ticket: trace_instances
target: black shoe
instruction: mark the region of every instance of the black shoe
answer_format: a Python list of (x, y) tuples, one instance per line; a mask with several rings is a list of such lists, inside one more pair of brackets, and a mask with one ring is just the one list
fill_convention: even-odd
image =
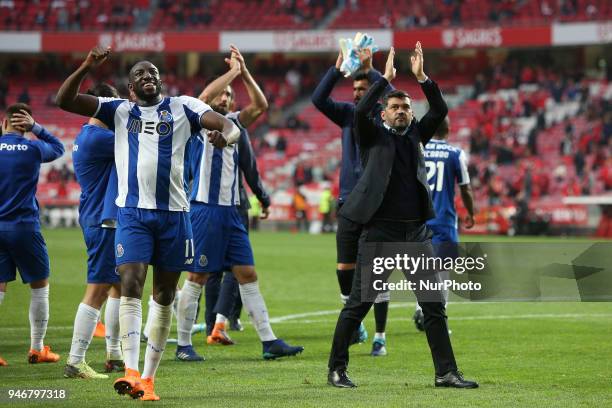
[(353, 388), (357, 387), (350, 379), (347, 374), (346, 369), (340, 369), (336, 370), (329, 371), (328, 376), (328, 384), (340, 388)]
[(239, 318), (235, 318), (237, 319), (230, 319), (229, 322), (229, 329), (232, 331), (237, 331), (241, 332), (244, 331), (244, 328)]
[(123, 361), (121, 360), (112, 360), (110, 359), (105, 361), (105, 371), (106, 373), (119, 372), (124, 372), (125, 370), (125, 365)]
[(416, 310), (413, 316), (413, 318), (415, 325), (416, 329), (421, 332), (425, 330), (424, 327), (424, 315), (421, 309), (417, 309), (419, 310)]
[(450, 371), (443, 376), (435, 376), (435, 387), (440, 387), (463, 388), (478, 388), (479, 386), (477, 382), (464, 379), (462, 373), (459, 371)]

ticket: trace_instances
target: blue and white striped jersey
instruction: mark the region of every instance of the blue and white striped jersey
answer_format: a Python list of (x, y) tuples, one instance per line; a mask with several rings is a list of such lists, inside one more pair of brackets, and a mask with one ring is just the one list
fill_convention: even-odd
[(108, 98), (99, 98), (99, 105), (95, 116), (115, 132), (115, 160), (118, 178), (118, 193), (116, 206), (175, 211), (188, 211), (187, 186), (189, 168), (187, 143), (192, 136), (201, 130), (200, 117), (212, 108), (196, 98), (186, 96), (166, 97), (158, 104), (147, 108), (124, 99)]
[(433, 204), (435, 209), (436, 217), (427, 222), (428, 225), (445, 225), (457, 228), (457, 216), (454, 202), (455, 192), (455, 181), (460, 185), (464, 185), (470, 182), (467, 166), (467, 159), (465, 154), (462, 149), (452, 146), (443, 140), (431, 139), (425, 147), (424, 154), (427, 170), (427, 176), (431, 191)]
[[(222, 149), (214, 147), (208, 140), (205, 130), (201, 130), (198, 138), (193, 140), (191, 150), (191, 161), (193, 181), (191, 196), (191, 201), (226, 206), (239, 205), (240, 201), (239, 196), (239, 168), (238, 143), (226, 147)], [(237, 125), (241, 132), (247, 132), (238, 119), (240, 111), (228, 113), (226, 117)]]

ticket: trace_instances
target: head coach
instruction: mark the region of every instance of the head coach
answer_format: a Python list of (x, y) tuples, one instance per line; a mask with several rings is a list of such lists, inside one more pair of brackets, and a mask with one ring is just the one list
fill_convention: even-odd
[[(448, 108), (436, 83), (427, 77), (423, 70), (423, 55), (421, 45), (419, 41), (410, 59), (412, 72), (420, 84), (429, 104), (429, 110), (421, 120), (413, 119), (409, 94), (398, 90), (388, 93), (383, 100), (382, 122), (373, 118), (376, 105), (389, 84), (395, 77), (394, 50), (390, 50), (383, 77), (371, 86), (356, 107), (354, 124), (356, 140), (359, 145), (363, 167), (362, 176), (341, 209), (339, 214), (365, 227), (360, 238), (360, 259), (363, 245), (368, 242), (420, 242), (431, 247), (431, 234), (424, 221), (434, 217), (422, 148), (431, 138), (448, 113)], [(424, 301), (423, 293), (414, 292), (423, 310), (425, 331), (435, 367), (435, 387), (477, 388), (477, 382), (465, 380), (457, 368), (448, 332), (445, 309), (442, 294), (438, 297), (441, 301)], [(362, 274), (372, 272), (362, 271), (358, 261), (350, 297), (340, 314), (335, 331), (329, 363), (328, 384), (348, 388), (355, 387), (346, 372), (349, 358), (348, 351), (351, 336), (373, 304), (362, 299)]]

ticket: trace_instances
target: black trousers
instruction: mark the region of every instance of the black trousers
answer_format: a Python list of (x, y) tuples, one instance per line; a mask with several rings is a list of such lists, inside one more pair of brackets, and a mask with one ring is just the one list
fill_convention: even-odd
[[(328, 367), (332, 370), (347, 368), (349, 360), (349, 344), (353, 333), (367, 314), (373, 303), (362, 301), (362, 270), (360, 261), (363, 242), (424, 242), (433, 251), (431, 244), (431, 234), (424, 224), (378, 221), (373, 221), (365, 226), (359, 240), (360, 246), (357, 263), (357, 268), (349, 299), (340, 313), (334, 335)], [(437, 297), (441, 300), (437, 302), (422, 302), (423, 294), (415, 290), (415, 294), (423, 311), (425, 332), (432, 356), (436, 375), (443, 375), (457, 368), (448, 332), (447, 321), (442, 292)], [(364, 273), (372, 274), (372, 270)], [(427, 298), (431, 300), (431, 292)]]

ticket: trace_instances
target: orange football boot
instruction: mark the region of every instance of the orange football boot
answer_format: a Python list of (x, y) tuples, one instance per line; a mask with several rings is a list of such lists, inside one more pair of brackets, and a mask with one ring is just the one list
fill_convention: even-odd
[(141, 398), (145, 393), (142, 381), (140, 377), (140, 373), (137, 371), (132, 369), (126, 368), (124, 377), (119, 378), (115, 381), (113, 385), (115, 389), (119, 395), (128, 395), (134, 399)]
[(235, 343), (228, 335), (225, 329), (225, 323), (215, 323), (213, 330), (210, 336), (207, 337), (207, 344), (211, 344), (234, 345)]
[(141, 398), (142, 401), (156, 401), (160, 400), (160, 397), (155, 393), (154, 388), (154, 379), (152, 378), (142, 378), (142, 382), (144, 389), (144, 394)]
[(30, 364), (45, 363), (51, 363), (58, 362), (61, 357), (57, 354), (52, 352), (49, 346), (44, 346), (42, 350), (38, 351), (31, 349), (28, 354), (28, 361)]
[(0, 366), (6, 366), (9, 364), (4, 359), (0, 357)]
[(104, 338), (105, 336), (105, 325), (100, 321), (98, 321), (94, 333), (94, 337), (99, 337)]

